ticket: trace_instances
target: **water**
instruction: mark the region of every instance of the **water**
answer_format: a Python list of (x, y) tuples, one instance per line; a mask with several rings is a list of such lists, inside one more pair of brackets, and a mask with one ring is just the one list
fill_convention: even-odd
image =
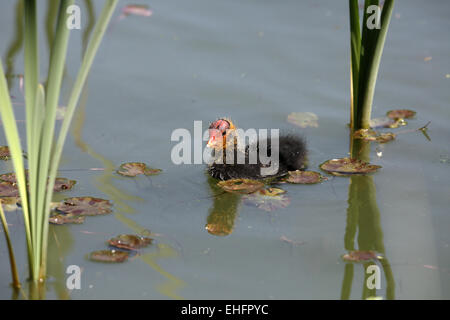
[[(132, 16), (113, 24), (107, 33), (97, 56), (64, 153), (61, 176), (78, 180), (76, 187), (63, 196), (94, 196), (110, 199), (116, 207), (113, 215), (88, 218), (83, 225), (52, 226), (50, 230), (50, 275), (45, 296), (49, 299), (104, 299), (115, 298), (138, 299), (304, 299), (340, 299), (346, 287), (351, 286), (350, 299), (360, 299), (363, 295), (365, 270), (362, 264), (354, 264), (352, 281), (345, 277), (346, 264), (340, 257), (347, 252), (345, 240), (350, 179), (341, 177), (313, 186), (283, 185), (292, 203), (286, 208), (268, 212), (235, 201), (238, 208), (236, 212), (224, 207), (222, 215), (214, 214), (212, 192), (203, 165), (174, 165), (170, 158), (172, 130), (179, 128), (193, 130), (194, 120), (202, 120), (204, 129), (216, 117), (229, 116), (242, 128), (276, 128), (299, 131), (307, 137), (310, 153), (310, 169), (315, 171), (324, 160), (347, 156), (349, 145), (347, 122), (349, 118), (349, 40), (347, 4), (336, 1), (287, 1), (280, 3), (265, 1), (165, 1), (155, 0), (150, 3), (154, 13), (150, 18)], [(383, 273), (377, 297), (403, 299), (450, 299), (449, 164), (441, 160), (450, 155), (449, 139), (450, 63), (450, 43), (446, 40), (450, 25), (450, 3), (444, 0), (427, 3), (416, 0), (396, 2), (380, 69), (372, 116), (377, 117), (394, 108), (408, 108), (417, 111), (417, 117), (409, 122), (407, 129), (418, 128), (430, 121), (429, 142), (419, 133), (408, 133), (383, 146), (381, 159), (372, 145), (371, 161), (384, 167), (366, 182), (378, 210), (362, 217), (360, 223), (374, 220), (369, 229), (356, 235), (364, 246), (384, 247), (384, 255), (392, 271), (390, 280)], [(108, 265), (91, 262), (85, 258), (89, 252), (106, 248), (105, 240), (118, 234), (140, 232), (147, 229), (157, 234), (155, 245), (142, 251), (142, 255), (122, 264)], [(72, 30), (63, 100), (64, 105), (79, 64), (84, 33), (89, 23), (86, 8), (82, 6), (82, 31)], [(0, 15), (0, 51), (5, 65), (5, 57), (15, 37), (14, 2), (3, 3)], [(142, 161), (164, 170), (163, 174), (148, 178), (124, 179), (112, 173), (112, 168), (129, 161)], [(26, 277), (26, 253), (20, 211), (7, 213), (22, 280)], [(290, 112), (314, 112), (319, 118), (319, 128), (298, 129), (285, 121)], [(0, 299), (11, 299), (10, 276), (6, 247), (0, 246)], [(41, 81), (45, 81), (48, 53), (44, 26), (47, 7), (45, 2), (39, 2), (42, 51)], [(66, 268), (73, 264), (82, 267), (81, 290), (65, 290)], [(207, 232), (204, 225), (220, 217), (228, 222), (232, 232), (226, 236), (216, 236)], [(19, 51), (10, 61), (13, 75), (23, 73), (23, 52)], [(15, 79), (11, 93), (18, 103), (24, 101)], [(17, 119), (24, 119), (22, 106), (16, 105)], [(11, 163), (1, 163), (2, 172), (11, 172)], [(100, 11), (101, 3), (95, 1), (95, 13)], [(299, 244), (294, 244), (281, 240), (282, 236)], [(92, 171), (88, 168), (107, 168), (103, 171)]]

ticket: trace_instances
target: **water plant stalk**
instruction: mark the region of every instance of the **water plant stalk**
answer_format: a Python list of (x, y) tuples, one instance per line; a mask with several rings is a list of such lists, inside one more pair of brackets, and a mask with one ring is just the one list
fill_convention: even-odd
[(34, 281), (43, 280), (46, 274), (48, 235), (48, 221), (55, 180), (63, 147), (74, 112), (77, 105), (81, 90), (84, 85), (96, 53), (117, 4), (117, 0), (106, 1), (84, 55), (77, 79), (71, 93), (66, 114), (56, 142), (54, 142), (56, 113), (61, 93), (61, 89), (70, 31), (66, 24), (68, 7), (73, 4), (75, 0), (60, 0), (56, 26), (50, 56), (48, 76), (45, 88), (39, 82), (39, 66), (36, 0), (25, 0), (24, 8), (25, 58), (25, 88), (26, 128), (29, 183), (27, 187), (21, 143), (1, 62), (0, 65), (0, 112), (16, 175), (22, 206), (26, 233), (30, 279)]
[(17, 268), (16, 262), (12, 245), (10, 238), (9, 228), (8, 227), (5, 215), (4, 213), (2, 200), (0, 200), (0, 219), (4, 230), (5, 238), (7, 244), (11, 270), (13, 283), (12, 284), (14, 288), (19, 288), (21, 287)]
[(385, 0), (381, 14), (379, 28), (370, 28), (367, 22), (369, 17), (368, 8), (371, 6), (379, 6), (379, 0), (366, 0), (364, 6), (364, 11), (361, 36), (360, 26), (358, 0), (349, 0), (350, 22), (351, 65), (351, 125), (352, 131), (362, 129), (368, 129), (370, 125), (371, 112), (376, 83), (381, 58), (394, 4), (394, 0)]

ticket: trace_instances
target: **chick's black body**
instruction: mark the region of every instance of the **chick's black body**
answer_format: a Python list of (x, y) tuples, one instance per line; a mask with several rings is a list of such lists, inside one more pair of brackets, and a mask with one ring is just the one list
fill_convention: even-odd
[[(256, 142), (256, 146), (257, 160), (255, 164), (250, 164), (250, 146), (245, 146), (245, 151), (241, 151), (234, 149), (234, 154), (233, 161), (227, 161), (226, 156), (226, 151), (223, 152), (223, 159), (221, 164), (216, 161), (209, 166), (208, 171), (212, 177), (222, 180), (241, 178), (254, 179), (261, 179), (285, 176), (290, 171), (304, 169), (307, 153), (306, 144), (303, 138), (295, 135), (287, 135), (279, 137), (279, 147), (278, 170), (272, 174), (268, 175), (261, 175), (261, 168), (267, 168), (275, 164), (263, 164), (260, 158), (260, 146), (265, 145), (260, 141)], [(266, 139), (267, 151), (262, 150), (262, 155), (271, 158), (272, 154), (271, 139)], [(244, 159), (245, 157), (245, 163), (240, 164), (237, 160), (239, 152)]]

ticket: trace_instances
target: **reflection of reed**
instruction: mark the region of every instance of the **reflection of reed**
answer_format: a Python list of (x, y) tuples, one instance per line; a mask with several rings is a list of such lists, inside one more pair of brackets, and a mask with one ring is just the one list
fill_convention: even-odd
[[(363, 251), (367, 251), (371, 250), (384, 255), (385, 251), (383, 240), (383, 234), (380, 221), (380, 214), (376, 199), (376, 189), (372, 176), (360, 176), (354, 175), (350, 179), (347, 215), (347, 222), (344, 241), (346, 250), (351, 251), (356, 250)], [(370, 157), (370, 142), (361, 140), (351, 139), (351, 153), (352, 157), (368, 162)], [(379, 260), (384, 272), (387, 286), (386, 289), (386, 299), (395, 299), (395, 284), (391, 268), (386, 256)], [(341, 299), (349, 299), (351, 294), (351, 289), (354, 272), (354, 264), (346, 262), (341, 292)], [(363, 264), (364, 276), (364, 281), (362, 297), (364, 299), (377, 294), (375, 289), (369, 290), (366, 285), (366, 280), (371, 275), (366, 273), (367, 268), (375, 262), (368, 262)], [(357, 249), (355, 245), (355, 237), (358, 232)]]
[[(142, 198), (128, 194), (128, 193), (114, 186), (113, 181), (118, 178), (115, 174), (116, 166), (113, 162), (97, 152), (88, 144), (82, 139), (82, 133), (85, 120), (85, 114), (88, 91), (87, 81), (81, 95), (78, 109), (74, 119), (72, 133), (76, 144), (80, 149), (101, 162), (105, 169), (101, 175), (96, 178), (96, 186), (113, 201), (115, 210), (115, 218), (125, 224), (137, 234), (144, 234), (149, 231), (125, 215), (127, 214), (134, 213), (135, 209), (126, 203), (126, 201), (145, 201)], [(157, 287), (158, 291), (165, 296), (176, 299), (183, 299), (176, 293), (186, 285), (184, 281), (167, 272), (156, 263), (156, 259), (178, 256), (178, 253), (168, 245), (164, 244), (158, 244), (158, 251), (154, 253), (146, 254), (140, 256), (141, 259), (154, 270), (165, 277), (167, 281), (161, 285)], [(83, 50), (85, 49), (89, 38), (89, 34), (93, 27), (88, 22), (83, 37)], [(88, 13), (88, 18), (94, 20), (95, 16), (91, 0), (86, 0), (85, 2)]]
[(23, 24), (24, 4), (23, 0), (18, 0), (16, 5), (15, 12), (15, 23), (14, 34), (11, 42), (8, 48), (6, 55), (6, 71), (5, 73), (8, 84), (8, 88), (11, 90), (14, 77), (13, 78), (14, 72), (14, 61), (18, 53), (22, 47), (24, 38), (23, 29)]
[(206, 228), (209, 233), (218, 236), (226, 236), (232, 233), (237, 215), (239, 204), (241, 199), (241, 195), (225, 192), (217, 185), (217, 180), (209, 176), (208, 177), (208, 183), (212, 192), (214, 201), (209, 213), (207, 220)]

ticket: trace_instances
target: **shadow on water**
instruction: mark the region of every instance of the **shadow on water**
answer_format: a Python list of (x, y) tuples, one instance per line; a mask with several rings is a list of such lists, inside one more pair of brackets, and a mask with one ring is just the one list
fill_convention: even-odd
[[(344, 242), (346, 251), (373, 251), (382, 255), (381, 259), (377, 260), (380, 264), (384, 272), (386, 287), (386, 299), (395, 299), (395, 282), (389, 262), (385, 254), (385, 249), (383, 241), (383, 233), (380, 222), (380, 213), (376, 199), (376, 187), (372, 176), (368, 175), (353, 175), (350, 179), (348, 198), (347, 219)], [(357, 158), (366, 162), (370, 162), (370, 142), (351, 138), (350, 144), (352, 158)], [(358, 267), (360, 264), (350, 263), (345, 263), (344, 275), (341, 292), (341, 299), (350, 299), (355, 266)], [(376, 265), (376, 262), (366, 262), (361, 265), (364, 278), (362, 293), (362, 299), (377, 296), (376, 288), (370, 290), (367, 283), (372, 273), (366, 271), (370, 265)]]

